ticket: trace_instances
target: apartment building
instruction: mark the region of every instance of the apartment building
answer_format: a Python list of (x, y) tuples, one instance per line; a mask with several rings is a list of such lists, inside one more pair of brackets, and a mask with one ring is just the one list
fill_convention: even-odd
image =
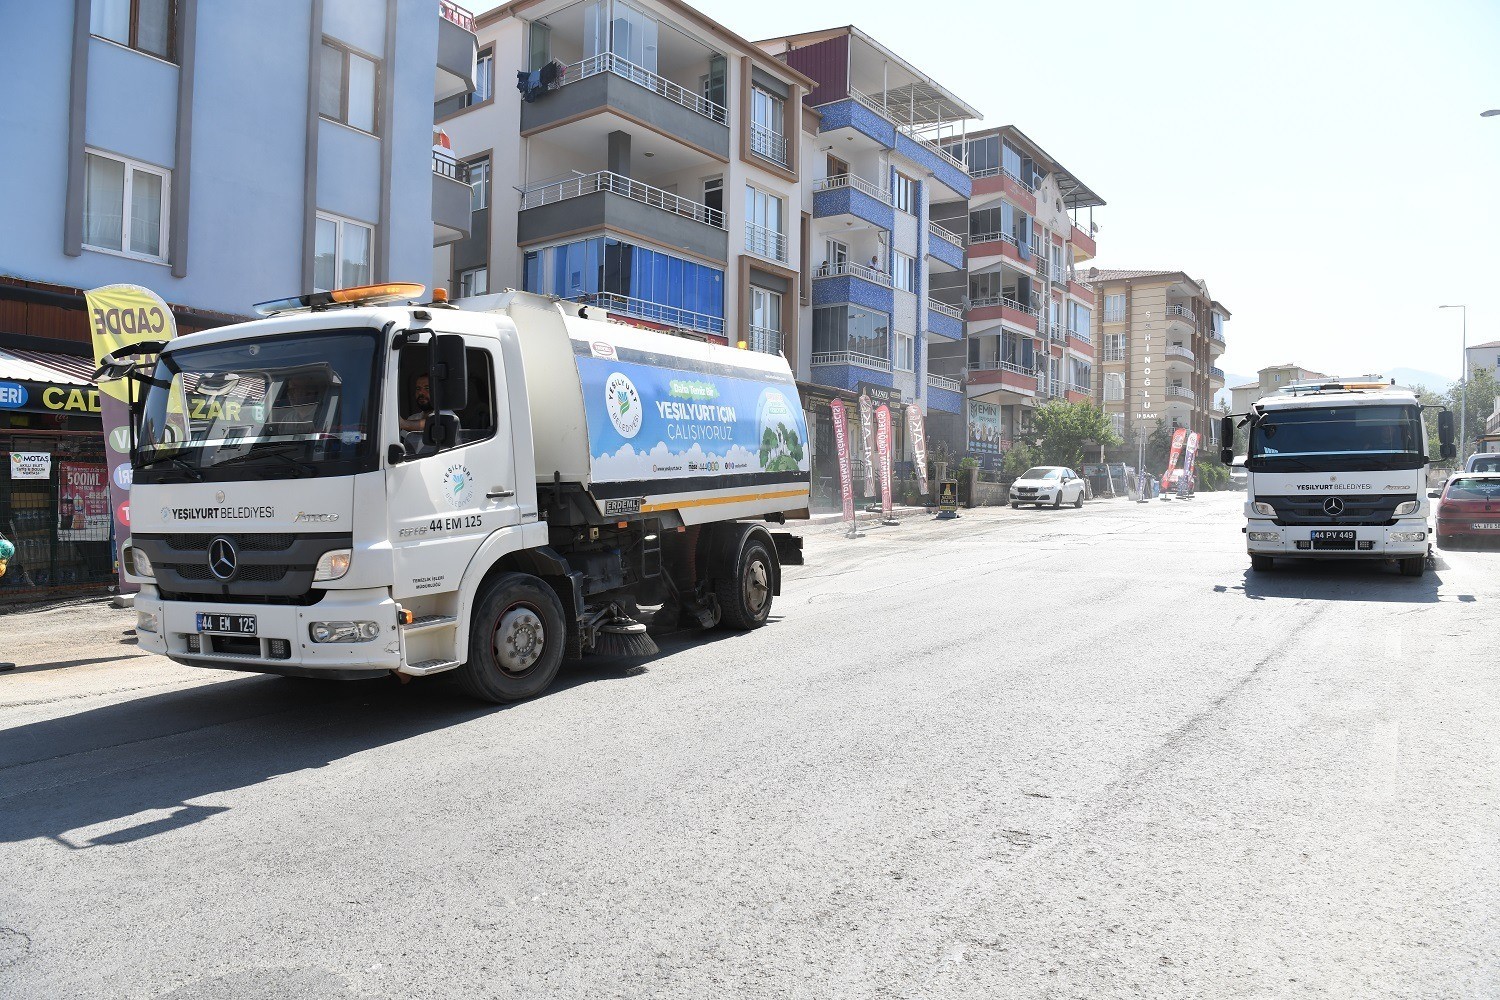
[(1204, 441), (1217, 443), (1214, 396), (1224, 385), (1224, 372), (1215, 364), (1226, 348), (1224, 326), (1232, 314), (1210, 295), (1206, 283), (1181, 271), (1105, 270), (1090, 268), (1083, 280), (1092, 287), (1102, 306), (1100, 360), (1095, 370), (1094, 395), (1125, 440), (1127, 452), (1162, 421), (1167, 427), (1183, 427), (1199, 433)]
[(952, 449), (995, 460), (1010, 448), (1016, 436), (1031, 433), (1033, 409), (1053, 399), (1091, 400), (1096, 351), (1095, 292), (1078, 276), (1078, 267), (1097, 254), (1092, 209), (1106, 204), (1096, 193), (1014, 125), (967, 135), (961, 149), (974, 185), (970, 197), (933, 206), (938, 224), (962, 235), (966, 250), (963, 267), (934, 276), (934, 299), (964, 318), (965, 337), (933, 347), (931, 377), (963, 383), (963, 419), (934, 422), (935, 432), (945, 436)]
[(1255, 382), (1229, 387), (1230, 397), (1230, 412), (1241, 414), (1247, 412), (1251, 404), (1262, 397), (1278, 391), (1284, 387), (1298, 382), (1329, 377), (1326, 373), (1316, 372), (1291, 363), (1274, 365), (1260, 369)]
[[(950, 379), (930, 378), (929, 351), (934, 343), (962, 339), (960, 312), (931, 296), (935, 276), (963, 267), (963, 238), (932, 222), (932, 204), (968, 198), (972, 185), (958, 150), (944, 144), (981, 114), (925, 73), (856, 27), (841, 27), (760, 41), (764, 50), (816, 82), (805, 100), (818, 114), (809, 117), (803, 138), (804, 278), (812, 293), (802, 304), (802, 326), (811, 332), (794, 359), (812, 434), (815, 482), (832, 480), (834, 447), (829, 405), (835, 397), (854, 402), (862, 394), (896, 409), (915, 402), (928, 415), (961, 410), (960, 386)], [(897, 461), (910, 460), (904, 420), (893, 427)]]
[(255, 4), (167, 0), (53, 0), (0, 4), (0, 63), (14, 84), (0, 108), (0, 131), (8, 140), (0, 171), (5, 207), (0, 233), (0, 449), (51, 455), (49, 479), (12, 482), (0, 465), (0, 531), (21, 543), (23, 554), (0, 584), (7, 592), (27, 580), (43, 589), (113, 580), (107, 527), (97, 536), (57, 528), (58, 478), (65, 464), (103, 468), (102, 438), (83, 290), (119, 282), (145, 285), (171, 305), (181, 333), (246, 318), (256, 301), (383, 280), (425, 280), (434, 244), (469, 232), (470, 188), (432, 147), (433, 100), (472, 90), (477, 42), (463, 9), (431, 0), (259, 0)]
[(517, 0), (478, 16), (480, 78), (473, 92), (438, 104), (436, 121), (475, 180), (473, 233), (436, 255), (435, 269), (459, 297), (516, 287), (599, 306), (617, 320), (709, 341), (797, 356), (803, 262), (797, 228), (802, 209), (799, 132), (809, 80), (728, 29), (678, 0)]

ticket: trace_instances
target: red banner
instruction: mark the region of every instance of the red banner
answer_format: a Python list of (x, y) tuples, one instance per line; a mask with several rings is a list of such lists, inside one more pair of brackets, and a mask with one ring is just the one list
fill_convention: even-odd
[(924, 495), (928, 493), (927, 457), (926, 450), (924, 418), (918, 406), (913, 403), (906, 406), (906, 413), (920, 491)]
[(874, 433), (874, 414), (872, 400), (866, 395), (860, 395), (859, 400), (863, 452), (865, 464), (865, 496), (875, 496), (877, 492), (876, 476), (877, 472), (873, 445)]
[(1185, 494), (1192, 492), (1194, 488), (1195, 464), (1195, 459), (1200, 439), (1198, 432), (1193, 432), (1188, 435), (1184, 460), (1184, 474), (1179, 492)]
[(833, 430), (836, 444), (843, 518), (852, 525), (855, 519), (854, 488), (848, 434), (846, 407), (842, 400), (835, 399), (831, 403), (833, 419)]
[(892, 515), (892, 502), (891, 479), (892, 472), (891, 449), (891, 417), (889, 407), (883, 404), (875, 410), (877, 447), (879, 455), (880, 491), (883, 512), (885, 519), (889, 520)]
[(1171, 440), (1171, 446), (1168, 464), (1161, 481), (1161, 489), (1164, 493), (1170, 490), (1171, 473), (1175, 470), (1179, 457), (1182, 453), (1188, 430), (1179, 427), (1174, 433)]

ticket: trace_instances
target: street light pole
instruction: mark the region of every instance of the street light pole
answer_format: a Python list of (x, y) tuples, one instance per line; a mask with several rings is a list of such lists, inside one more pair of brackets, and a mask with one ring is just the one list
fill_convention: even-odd
[(1466, 327), (1467, 313), (1466, 304), (1442, 305), (1439, 309), (1457, 308), (1462, 311), (1462, 336), (1461, 377), (1459, 407), (1459, 450), (1458, 459), (1461, 464), (1466, 460), (1468, 453), (1465, 441), (1466, 431), (1467, 362), (1467, 336)]

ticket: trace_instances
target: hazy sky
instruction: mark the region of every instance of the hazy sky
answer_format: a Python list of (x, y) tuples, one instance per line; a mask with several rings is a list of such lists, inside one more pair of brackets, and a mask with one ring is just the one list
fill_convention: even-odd
[(696, 7), (750, 39), (846, 24), (850, 20), (985, 114), (985, 124), (1015, 124), (1109, 203), (1097, 210), (1099, 266), (1186, 270), (1233, 312), (1222, 368), (1242, 375), (1287, 360), (1327, 373), (1362, 373), (1406, 366), (1456, 378), (1460, 363), (1460, 316), (1440, 303), (1468, 303), (1469, 343), (1500, 339), (1500, 194), (1500, 117), (1481, 119), (1481, 110), (1500, 107), (1500, 4), (1497, 0), (1232, 3), (1089, 0), (1068, 3), (875, 0), (835, 4), (804, 0), (696, 0)]

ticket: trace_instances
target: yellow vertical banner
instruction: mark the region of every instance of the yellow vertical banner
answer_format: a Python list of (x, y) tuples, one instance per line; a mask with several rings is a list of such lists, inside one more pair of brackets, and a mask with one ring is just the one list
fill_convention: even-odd
[[(122, 348), (148, 341), (168, 341), (176, 335), (175, 320), (168, 305), (154, 292), (141, 286), (122, 284), (103, 287), (85, 292), (95, 363), (100, 366), (106, 356)], [(121, 548), (129, 535), (129, 493), (133, 480), (133, 469), (129, 452), (130, 399), (135, 383), (124, 380), (100, 382), (101, 415), (109, 480), (109, 495), (114, 527), (116, 567)], [(121, 593), (134, 589), (120, 574)]]

